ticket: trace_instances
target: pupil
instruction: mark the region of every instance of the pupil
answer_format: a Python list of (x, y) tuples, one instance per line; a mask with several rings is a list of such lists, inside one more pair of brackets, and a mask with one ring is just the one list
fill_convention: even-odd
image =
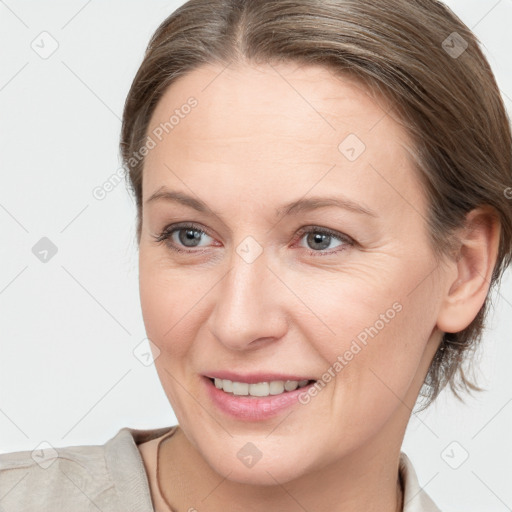
[(310, 233), (308, 236), (308, 243), (316, 244), (320, 244), (322, 246), (318, 247), (314, 247), (317, 249), (324, 249), (328, 247), (329, 245), (330, 239), (330, 235), (323, 234), (319, 233)]
[[(197, 230), (193, 229), (187, 229), (185, 230), (180, 230), (180, 242), (184, 244), (185, 246), (194, 247), (196, 244), (193, 243), (192, 245), (187, 245), (187, 242), (199, 242), (200, 234)], [(184, 231), (186, 234), (185, 236), (181, 236)]]

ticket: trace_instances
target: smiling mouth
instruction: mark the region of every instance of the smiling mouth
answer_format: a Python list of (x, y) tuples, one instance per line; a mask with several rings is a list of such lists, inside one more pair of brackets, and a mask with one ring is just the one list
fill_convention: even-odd
[(290, 380), (283, 381), (281, 380), (260, 382), (254, 383), (248, 383), (233, 381), (227, 379), (209, 378), (216, 388), (234, 396), (241, 396), (264, 397), (282, 394), (296, 390), (307, 386), (317, 381), (315, 380), (300, 380), (302, 381)]

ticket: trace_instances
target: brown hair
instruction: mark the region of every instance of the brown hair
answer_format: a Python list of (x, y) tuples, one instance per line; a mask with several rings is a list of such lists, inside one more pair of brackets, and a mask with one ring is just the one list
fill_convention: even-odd
[[(343, 75), (349, 74), (364, 83), (368, 91), (377, 92), (390, 100), (414, 142), (413, 155), (429, 201), (428, 224), (433, 249), (438, 256), (447, 255), (453, 247), (453, 231), (463, 226), (466, 214), (477, 206), (490, 204), (501, 223), (499, 251), (490, 286), (496, 285), (512, 259), (512, 202), (507, 192), (512, 192), (512, 140), (510, 124), (495, 78), (474, 34), (448, 7), (435, 0), (240, 0), (190, 0), (164, 20), (151, 38), (142, 63), (134, 79), (125, 103), (120, 146), (122, 159), (137, 206), (137, 240), (140, 244), (142, 216), (142, 176), (144, 160), (132, 157), (145, 144), (150, 117), (163, 93), (177, 78), (204, 64), (250, 63), (287, 61), (322, 65)], [(482, 308), (469, 326), (459, 333), (445, 333), (427, 374), (421, 395), (427, 398), (426, 408), (448, 383), (457, 398), (459, 390), (482, 390), (469, 379), (463, 366), (480, 342), (489, 304), (489, 293)]]

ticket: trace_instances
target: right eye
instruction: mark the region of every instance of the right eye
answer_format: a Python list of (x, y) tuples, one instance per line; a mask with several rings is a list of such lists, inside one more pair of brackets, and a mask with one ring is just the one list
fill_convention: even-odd
[(204, 230), (199, 228), (197, 225), (190, 223), (183, 223), (179, 224), (173, 224), (168, 226), (158, 235), (152, 235), (156, 242), (159, 243), (164, 242), (172, 250), (179, 252), (187, 252), (191, 253), (196, 251), (187, 250), (195, 247), (203, 247), (199, 244), (201, 241), (201, 237), (204, 235), (211, 238)]

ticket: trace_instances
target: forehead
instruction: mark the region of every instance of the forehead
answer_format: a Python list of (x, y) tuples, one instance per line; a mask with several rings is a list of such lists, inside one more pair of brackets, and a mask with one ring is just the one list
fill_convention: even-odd
[[(143, 180), (143, 191), (145, 198), (164, 183), (179, 183), (175, 174), (169, 173), (169, 166), (180, 176), (186, 176), (197, 189), (209, 182), (220, 184), (235, 179), (245, 181), (251, 189), (267, 186), (274, 191), (295, 188), (302, 195), (334, 165), (337, 171), (323, 178), (321, 185), (328, 188), (336, 186), (349, 191), (364, 187), (370, 199), (382, 202), (397, 199), (397, 194), (409, 196), (411, 202), (422, 201), (413, 172), (408, 150), (413, 145), (405, 129), (390, 115), (391, 105), (382, 97), (374, 98), (360, 82), (349, 76), (337, 77), (327, 68), (286, 63), (277, 65), (224, 67), (220, 65), (205, 65), (181, 77), (169, 87), (159, 102), (150, 121), (147, 133), (155, 139), (156, 145), (147, 155)], [(195, 102), (193, 109), (188, 107), (192, 97)]]
[[(383, 97), (372, 98), (364, 85), (351, 76), (336, 77), (328, 68), (317, 66), (307, 66), (290, 63), (261, 65), (242, 65), (223, 67), (219, 65), (205, 65), (181, 77), (169, 87), (157, 105), (150, 122), (150, 127), (169, 121), (170, 115), (184, 105), (192, 95), (197, 99), (198, 104), (193, 113), (195, 118), (200, 118), (201, 122), (180, 122), (172, 128), (173, 137), (191, 135), (210, 138), (215, 132), (224, 137), (263, 136), (287, 135), (297, 141), (308, 141), (324, 132), (336, 137), (348, 130), (358, 131), (362, 134), (372, 129), (392, 107)], [(244, 117), (242, 123), (232, 122)], [(330, 144), (332, 136), (325, 143)]]

